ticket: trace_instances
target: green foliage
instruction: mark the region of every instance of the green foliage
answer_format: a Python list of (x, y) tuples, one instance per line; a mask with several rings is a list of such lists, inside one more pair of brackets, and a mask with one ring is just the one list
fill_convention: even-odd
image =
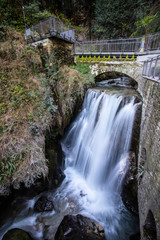
[[(24, 24), (24, 20), (22, 8), (22, 3), (17, 0), (14, 1), (10, 0), (1, 0), (0, 5), (0, 18), (1, 22), (0, 29), (0, 36), (5, 34), (5, 30), (7, 26), (13, 26), (17, 29), (15, 30), (24, 30), (25, 26)], [(37, 0), (36, 1), (30, 2), (26, 1), (26, 4), (24, 5), (24, 9), (26, 20), (27, 27), (36, 23), (40, 21), (53, 15), (48, 11), (45, 9), (40, 9), (40, 2)]]
[(44, 94), (43, 100), (41, 104), (41, 109), (46, 110), (50, 113), (53, 118), (54, 116), (55, 111), (56, 113), (57, 107), (54, 103), (56, 99), (57, 96), (56, 85), (59, 79), (59, 73), (60, 73), (59, 69), (61, 64), (60, 60), (55, 59), (55, 54), (53, 53), (47, 58), (45, 66), (45, 76), (42, 78), (41, 78), (43, 90), (43, 94)]
[(158, 22), (160, 21), (160, 14), (156, 13), (155, 15), (149, 15), (144, 17), (135, 23), (137, 29), (136, 30), (132, 35), (133, 36), (141, 35), (143, 34), (147, 34), (157, 32), (160, 30), (159, 24), (158, 26), (157, 23)]
[(106, 57), (104, 55), (103, 57), (103, 61), (106, 61)]
[[(143, 12), (142, 13), (135, 23), (136, 28), (135, 32), (133, 32), (131, 36), (139, 36), (147, 34), (151, 34), (160, 31), (160, 24), (159, 26), (160, 18), (160, 3), (152, 1), (149, 1), (148, 4), (144, 4), (143, 8)], [(144, 2), (146, 1), (144, 0), (143, 0)]]
[(25, 84), (24, 80), (18, 83), (13, 81), (7, 81), (8, 73), (6, 76), (4, 72), (2, 75), (1, 73), (0, 80), (1, 88), (2, 90), (0, 100), (0, 112), (1, 114), (5, 114), (8, 111), (14, 110), (21, 109), (29, 102), (33, 100), (33, 95), (32, 97), (31, 91), (35, 92), (33, 91), (35, 90), (28, 89), (25, 85)]
[(137, 176), (137, 180), (140, 180), (142, 177), (144, 173), (145, 169), (144, 165), (140, 165), (138, 168), (138, 172), (136, 178)]
[(26, 155), (27, 154), (30, 152), (30, 149), (26, 147), (27, 148), (22, 149), (20, 153), (15, 153), (11, 155), (6, 156), (6, 157), (1, 159), (0, 164), (0, 184), (3, 184), (5, 180), (12, 177), (14, 171), (16, 171), (20, 162), (24, 160), (23, 159)]
[[(160, 20), (160, 4), (153, 0), (149, 1), (145, 0), (137, 0), (133, 1), (125, 0), (117, 0), (113, 1), (107, 0), (97, 0), (94, 6), (95, 17), (94, 20), (94, 25), (92, 30), (95, 37), (96, 38), (104, 39), (109, 38), (129, 37), (132, 33), (136, 31), (140, 35), (145, 33), (144, 29), (148, 29), (149, 32), (152, 33), (160, 30), (159, 22)], [(135, 24), (136, 21), (136, 26)]]
[(128, 54), (125, 59), (125, 60), (129, 60)]
[(101, 58), (100, 56), (96, 57), (98, 56), (90, 57), (92, 56), (86, 57), (82, 56), (80, 59), (79, 55), (76, 60), (78, 62), (86, 63), (87, 62), (99, 62), (104, 61), (102, 62), (111, 61), (122, 61), (124, 60), (129, 61), (133, 61), (135, 60), (135, 56), (133, 54), (132, 57), (129, 57), (128, 55), (124, 58), (122, 58), (121, 54), (119, 57), (113, 56), (108, 55), (108, 57), (104, 56)]
[(39, 22), (40, 21), (50, 17), (50, 16), (54, 16), (49, 11), (45, 10), (41, 11), (40, 8), (40, 3), (37, 1), (35, 1), (35, 2), (27, 4), (28, 5), (25, 5), (24, 9), (26, 17), (26, 22), (28, 27)]
[(70, 66), (71, 68), (76, 69), (77, 69), (84, 79), (86, 79), (87, 82), (94, 82), (94, 77), (91, 73), (90, 67), (90, 63), (85, 62), (87, 63), (84, 64), (83, 62), (77, 62), (76, 66)]

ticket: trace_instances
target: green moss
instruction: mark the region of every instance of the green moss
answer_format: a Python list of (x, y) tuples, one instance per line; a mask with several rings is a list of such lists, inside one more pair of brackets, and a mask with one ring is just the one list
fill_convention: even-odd
[(2, 240), (23, 240), (21, 239), (26, 240), (31, 240), (31, 238), (28, 233), (20, 229), (13, 229), (11, 230), (5, 234)]

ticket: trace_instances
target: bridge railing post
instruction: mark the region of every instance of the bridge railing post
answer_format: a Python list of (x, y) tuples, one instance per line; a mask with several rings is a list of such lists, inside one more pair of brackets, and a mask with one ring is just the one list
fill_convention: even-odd
[(61, 20), (60, 24), (61, 22), (61, 32), (59, 33), (63, 33), (63, 22)]
[(142, 75), (145, 75), (146, 69), (146, 62), (144, 62), (142, 73)]
[(32, 24), (32, 28), (31, 26), (33, 38), (34, 40), (34, 26)]
[(158, 55), (155, 61), (154, 71), (153, 74), (153, 78), (155, 78), (156, 73), (156, 69), (158, 61)]
[(69, 33), (70, 29), (68, 25), (67, 30), (67, 38), (69, 38)]
[(148, 76), (150, 77), (151, 76), (151, 72), (152, 62), (150, 59), (149, 69)]
[(84, 55), (84, 44), (82, 44), (82, 52)]
[(144, 62), (142, 74), (143, 77), (146, 77), (152, 80), (158, 81), (159, 83), (160, 78), (160, 74), (159, 70), (160, 64), (160, 55), (158, 55), (158, 56), (147, 60)]
[(50, 24), (50, 32), (54, 31), (53, 30), (52, 17), (50, 17), (50, 22), (49, 20)]
[(43, 37), (43, 24), (40, 20), (40, 27), (41, 37)]
[(55, 33), (56, 31), (56, 20), (57, 19), (53, 18), (53, 27)]
[(102, 51), (102, 43), (100, 41), (100, 55)]

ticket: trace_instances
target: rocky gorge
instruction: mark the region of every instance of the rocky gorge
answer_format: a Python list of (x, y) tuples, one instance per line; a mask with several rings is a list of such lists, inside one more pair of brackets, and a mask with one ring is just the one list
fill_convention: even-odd
[[(51, 115), (44, 125), (40, 122), (32, 121), (29, 127), (30, 136), (34, 142), (39, 142), (40, 151), (46, 160), (45, 164), (41, 167), (45, 169), (44, 179), (37, 177), (27, 189), (26, 187), (23, 174), (33, 175), (37, 168), (36, 164), (33, 170), (31, 166), (31, 171), (20, 173), (19, 178), (10, 178), (10, 184), (7, 178), (7, 183), (4, 189), (9, 189), (13, 190), (9, 197), (2, 196), (0, 201), (1, 215), (0, 217), (2, 226), (1, 233), (7, 227), (3, 225), (9, 218), (9, 225), (12, 225), (13, 230), (8, 229), (8, 233), (5, 233), (2, 239), (20, 239), (19, 234), (25, 239), (55, 239), (73, 239), (105, 239), (103, 227), (93, 219), (90, 219), (80, 215), (72, 216), (79, 212), (72, 198), (68, 197), (58, 204), (58, 193), (54, 197), (54, 201), (49, 192), (54, 193), (61, 184), (65, 177), (64, 171), (65, 167), (64, 158), (64, 154), (61, 149), (60, 140), (65, 133), (68, 126), (75, 117), (82, 107), (83, 98), (85, 93), (88, 88), (95, 85), (93, 78), (88, 82), (81, 79), (88, 76), (82, 76), (77, 69), (71, 68), (66, 65), (65, 59), (61, 58), (65, 63), (61, 68), (60, 74), (61, 78), (51, 86), (49, 80), (50, 88), (46, 91), (50, 91), (53, 102), (57, 109), (49, 109)], [(128, 166), (128, 170), (123, 180), (122, 190), (121, 194), (123, 202), (129, 210), (140, 217), (140, 225), (141, 239), (159, 239), (159, 208), (158, 197), (159, 175), (159, 120), (159, 84), (142, 78), (137, 84), (135, 80), (131, 79), (131, 86), (137, 88), (139, 93), (133, 103), (139, 103), (142, 99), (143, 103), (138, 105), (136, 114), (133, 125), (133, 133), (130, 148), (127, 156)], [(21, 228), (28, 232), (40, 232), (39, 235), (26, 233), (18, 228), (16, 216), (18, 215), (21, 221), (21, 213), (28, 217), (26, 219), (34, 229), (31, 230), (29, 225), (25, 230), (23, 222)], [(46, 49), (39, 47), (43, 67), (48, 68), (53, 66), (46, 62), (45, 55)], [(71, 50), (62, 49), (61, 43), (57, 52), (63, 52), (63, 56), (66, 54), (71, 62)], [(139, 239), (139, 233), (130, 234), (130, 239)], [(115, 76), (110, 76), (109, 84), (116, 84)], [(80, 200), (85, 198), (86, 193), (82, 191), (79, 195)], [(61, 215), (58, 217), (59, 212), (62, 207), (66, 216)], [(66, 204), (69, 204), (69, 210), (65, 209)], [(56, 227), (51, 225), (54, 220)], [(126, 94), (126, 99), (130, 95)], [(100, 79), (101, 82), (106, 79)], [(142, 121), (141, 118), (141, 110), (142, 112)], [(12, 219), (8, 216), (12, 215)], [(49, 213), (49, 218), (46, 213)], [(123, 106), (124, 102), (120, 104)], [(49, 79), (51, 75), (48, 75)]]

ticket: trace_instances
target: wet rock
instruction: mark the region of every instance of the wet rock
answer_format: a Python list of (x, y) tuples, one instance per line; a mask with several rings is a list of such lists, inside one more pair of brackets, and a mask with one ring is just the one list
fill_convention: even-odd
[(138, 233), (130, 236), (130, 240), (140, 240), (140, 233)]
[(136, 96), (134, 102), (136, 103), (140, 103), (137, 106), (136, 114), (135, 114), (133, 126), (132, 136), (130, 148), (131, 151), (135, 152), (136, 157), (138, 160), (139, 147), (140, 131), (141, 120), (142, 108), (142, 104), (141, 104), (142, 102), (140, 97), (138, 96)]
[(127, 208), (129, 210), (133, 213), (137, 215), (138, 215), (138, 209), (137, 192), (137, 180), (136, 176), (137, 172), (136, 162), (135, 153), (133, 152), (129, 152), (128, 157), (128, 162), (129, 164), (128, 169), (124, 178), (122, 188), (122, 192), (121, 194), (123, 202)]
[(52, 200), (50, 200), (45, 196), (43, 196), (39, 198), (35, 204), (34, 209), (34, 210), (38, 212), (51, 211), (55, 208), (54, 207)]
[(20, 229), (15, 229), (17, 228), (13, 229), (9, 231), (3, 236), (2, 240), (32, 240), (32, 239), (28, 233)]
[(69, 216), (65, 216), (60, 225), (57, 231), (55, 236), (55, 240), (79, 240), (83, 239), (88, 240), (100, 240), (105, 239), (104, 230), (100, 224), (88, 218), (81, 215), (74, 216), (68, 215)]

